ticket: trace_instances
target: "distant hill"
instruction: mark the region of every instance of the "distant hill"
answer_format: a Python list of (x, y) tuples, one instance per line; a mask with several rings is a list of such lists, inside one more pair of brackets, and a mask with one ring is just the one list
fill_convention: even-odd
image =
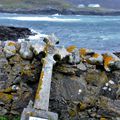
[(80, 4), (82, 4), (87, 5), (91, 3), (96, 4), (100, 4), (102, 7), (112, 9), (120, 9), (120, 0), (65, 0), (67, 1), (77, 5)]
[(51, 7), (56, 8), (67, 8), (72, 6), (73, 5), (68, 2), (69, 1), (59, 0), (0, 0), (0, 8), (7, 9), (7, 8), (10, 9), (36, 9), (49, 8), (53, 8)]
[[(0, 12), (20, 13), (25, 13), (48, 14), (57, 14), (55, 13), (64, 14), (74, 14), (95, 15), (120, 15), (120, 0), (0, 0)], [(83, 5), (88, 6), (88, 4), (100, 4), (101, 7), (100, 8), (88, 7), (82, 8), (78, 8), (79, 3), (80, 4), (85, 4)]]

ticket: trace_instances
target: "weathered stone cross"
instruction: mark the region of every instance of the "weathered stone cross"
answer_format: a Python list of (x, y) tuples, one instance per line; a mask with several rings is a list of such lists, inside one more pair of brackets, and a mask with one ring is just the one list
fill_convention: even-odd
[(52, 35), (45, 38), (44, 39), (45, 46), (43, 48), (43, 42), (37, 49), (37, 46), (35, 46), (33, 47), (35, 52), (38, 53), (43, 52), (47, 55), (46, 56), (43, 60), (43, 65), (41, 73), (39, 82), (38, 87), (36, 94), (34, 105), (30, 107), (24, 108), (21, 118), (21, 120), (56, 120), (58, 119), (58, 115), (56, 113), (50, 112), (48, 111), (49, 103), (50, 90), (51, 84), (52, 72), (53, 66), (56, 61), (61, 59), (65, 57), (68, 53), (65, 48), (61, 47), (62, 48), (58, 48), (54, 45), (59, 42), (57, 38), (53, 35)]

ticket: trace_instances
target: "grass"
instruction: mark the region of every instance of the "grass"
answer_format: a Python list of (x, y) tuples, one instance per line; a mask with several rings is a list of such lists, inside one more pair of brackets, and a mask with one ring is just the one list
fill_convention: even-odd
[(0, 0), (1, 9), (2, 8), (14, 9), (21, 8), (27, 9), (31, 8), (29, 9), (34, 8), (39, 8), (43, 6), (43, 7), (46, 6), (53, 6), (59, 8), (57, 7), (62, 8), (67, 8), (72, 7), (72, 3), (71, 5), (70, 3), (63, 0)]
[(20, 120), (20, 116), (17, 116), (10, 118), (7, 116), (0, 116), (0, 120)]

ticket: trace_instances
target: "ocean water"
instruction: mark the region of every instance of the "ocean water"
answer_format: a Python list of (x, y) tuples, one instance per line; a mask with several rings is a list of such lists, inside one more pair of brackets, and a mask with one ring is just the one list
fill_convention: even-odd
[(70, 16), (58, 15), (59, 14), (53, 15), (30, 15), (32, 14), (27, 15), (17, 14), (13, 14), (1, 13), (0, 16), (0, 25), (5, 25), (21, 27), (27, 27), (40, 33), (38, 34), (42, 36), (43, 36), (46, 34), (48, 34), (55, 33), (56, 35), (60, 40), (60, 45), (67, 46), (71, 45), (75, 45), (80, 48), (82, 47), (89, 48), (94, 49), (92, 50), (109, 51), (120, 51), (120, 16), (92, 16), (74, 15)]

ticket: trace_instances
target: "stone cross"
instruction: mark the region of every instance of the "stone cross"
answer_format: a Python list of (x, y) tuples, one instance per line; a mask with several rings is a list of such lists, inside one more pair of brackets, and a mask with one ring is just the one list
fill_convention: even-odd
[(27, 108), (24, 108), (21, 118), (21, 120), (56, 120), (58, 119), (58, 115), (56, 113), (50, 112), (48, 111), (49, 105), (50, 89), (51, 85), (52, 71), (54, 63), (59, 60), (65, 57), (68, 53), (64, 47), (59, 47), (58, 49), (55, 45), (59, 42), (57, 38), (54, 35), (48, 36), (42, 40), (45, 42), (40, 44), (38, 48), (35, 44), (35, 46), (33, 46), (33, 48), (36, 54), (40, 53), (40, 52), (45, 54), (45, 58), (43, 58), (43, 65), (38, 86), (38, 87), (35, 98), (34, 105), (30, 107), (29, 105)]

